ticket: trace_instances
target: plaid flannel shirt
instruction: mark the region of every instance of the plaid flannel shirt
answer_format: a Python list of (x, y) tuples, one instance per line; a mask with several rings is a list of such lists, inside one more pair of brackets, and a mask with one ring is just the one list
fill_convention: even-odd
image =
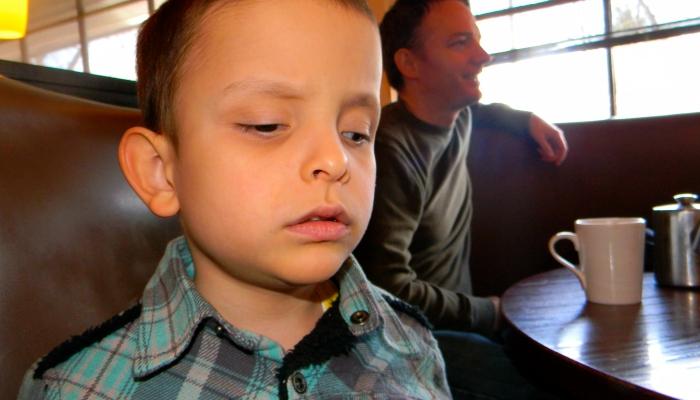
[(144, 290), (140, 306), (129, 312), (134, 315), (117, 317), (119, 322), (107, 328), (99, 327), (64, 344), (34, 365), (25, 378), (19, 399), (257, 399), (298, 398), (347, 399), (383, 398), (420, 399), (450, 398), (442, 358), (432, 334), (418, 320), (395, 305), (402, 305), (368, 282), (354, 258), (350, 257), (335, 276), (340, 295), (334, 306), (325, 313), (313, 331), (289, 352), (270, 339), (235, 327), (225, 321), (213, 307), (202, 298), (193, 283), (194, 265), (185, 239), (181, 237), (169, 243), (164, 257)]

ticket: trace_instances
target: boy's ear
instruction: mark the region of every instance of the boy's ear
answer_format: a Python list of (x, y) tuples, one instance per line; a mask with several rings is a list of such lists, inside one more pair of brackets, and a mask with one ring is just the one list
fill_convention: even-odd
[(175, 153), (172, 142), (164, 135), (156, 133), (144, 127), (134, 127), (127, 130), (122, 137), (119, 147), (118, 154), (120, 166), (129, 184), (140, 198), (154, 214), (163, 217), (168, 217), (176, 214), (179, 210), (179, 203), (173, 180)]
[(410, 79), (414, 79), (418, 77), (417, 66), (415, 60), (416, 55), (409, 49), (405, 48), (401, 48), (394, 53), (394, 61), (399, 71), (405, 78)]

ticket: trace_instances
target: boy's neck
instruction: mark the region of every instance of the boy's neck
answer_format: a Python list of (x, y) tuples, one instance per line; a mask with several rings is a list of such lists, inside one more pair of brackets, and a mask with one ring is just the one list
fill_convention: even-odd
[(305, 336), (312, 331), (324, 311), (320, 303), (324, 300), (317, 294), (324, 292), (317, 287), (333, 284), (328, 281), (322, 283), (291, 289), (287, 291), (279, 291), (256, 286), (236, 279), (219, 268), (205, 265), (198, 265), (195, 277), (195, 285), (202, 296), (230, 323), (240, 329), (244, 329), (272, 339), (286, 350), (290, 350)]

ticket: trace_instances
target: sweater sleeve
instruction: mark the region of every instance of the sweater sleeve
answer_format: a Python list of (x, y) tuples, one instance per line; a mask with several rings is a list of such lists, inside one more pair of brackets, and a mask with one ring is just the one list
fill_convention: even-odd
[(500, 130), (519, 136), (529, 138), (530, 135), (529, 124), (532, 113), (527, 111), (516, 110), (504, 104), (499, 103), (485, 104), (480, 103), (470, 106), (472, 112), (473, 124), (474, 129), (484, 128)]
[(405, 149), (385, 143), (377, 142), (375, 150), (378, 172), (373, 213), (368, 229), (355, 253), (367, 276), (374, 283), (407, 302), (416, 306), (423, 311), (436, 329), (446, 329), (477, 332), (491, 335), (495, 317), (495, 310), (493, 304), (489, 299), (476, 297), (463, 293), (452, 291), (420, 279), (411, 265), (411, 243), (421, 218), (424, 202), (426, 178), (421, 172), (421, 166)]

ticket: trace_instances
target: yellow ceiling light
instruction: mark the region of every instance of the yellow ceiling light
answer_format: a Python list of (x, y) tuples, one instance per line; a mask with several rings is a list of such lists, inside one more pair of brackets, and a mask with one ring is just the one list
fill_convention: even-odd
[(28, 6), (28, 0), (0, 0), (0, 39), (16, 39), (21, 38), (25, 35), (27, 22)]

